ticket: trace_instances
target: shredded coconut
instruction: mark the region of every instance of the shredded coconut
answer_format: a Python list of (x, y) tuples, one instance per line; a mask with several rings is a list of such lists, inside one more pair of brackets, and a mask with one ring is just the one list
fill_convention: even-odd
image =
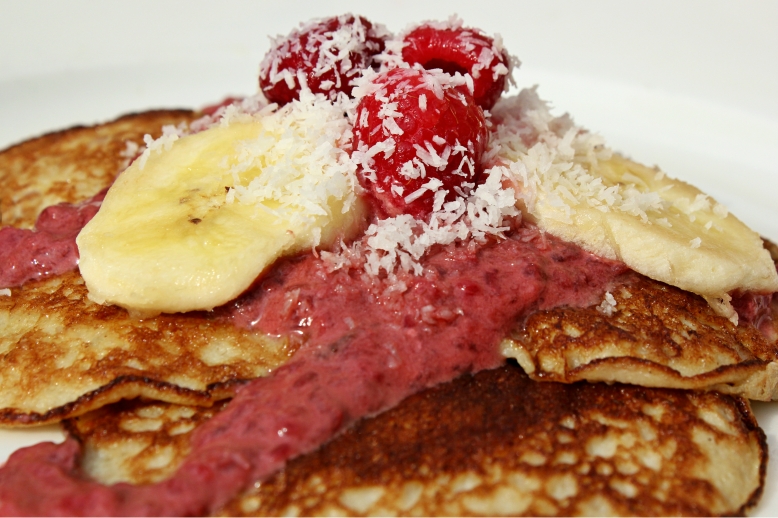
[(206, 130), (218, 124), (227, 124), (235, 120), (248, 120), (253, 116), (261, 116), (263, 109), (267, 112), (277, 109), (277, 105), (268, 105), (262, 93), (238, 100), (228, 105), (220, 107), (215, 113), (204, 116), (189, 123), (183, 122), (177, 126), (167, 125), (162, 127), (162, 135), (155, 140), (148, 134), (144, 135), (144, 145), (140, 145), (132, 141), (125, 141), (125, 148), (119, 155), (126, 159), (125, 167), (129, 165), (129, 161), (137, 157), (139, 167), (142, 169), (152, 152), (161, 152), (169, 150), (175, 141), (184, 136)]
[(334, 80), (322, 81), (317, 87), (322, 90), (341, 89), (344, 84), (349, 82), (353, 76), (359, 73), (361, 66), (354, 66), (353, 60), (365, 55), (372, 55), (377, 49), (377, 40), (390, 36), (387, 30), (382, 24), (374, 24), (371, 31), (363, 22), (361, 18), (347, 14), (337, 17), (337, 27), (333, 30), (326, 30), (327, 19), (315, 19), (303, 24), (289, 36), (279, 36), (271, 39), (271, 49), (260, 64), (260, 74), (263, 79), (267, 79), (272, 86), (283, 81), (289, 89), (294, 89), (298, 83), (301, 89), (307, 89), (307, 82), (303, 70), (291, 70), (284, 66), (285, 60), (299, 50), (301, 43), (301, 34), (306, 36), (306, 49), (315, 49), (316, 62), (306, 64), (312, 66), (311, 76), (318, 78), (331, 73)]
[(716, 203), (713, 208), (713, 213), (717, 216), (723, 219), (727, 217), (728, 215), (728, 209), (723, 205), (719, 203)]
[(138, 164), (140, 169), (144, 168), (145, 164), (152, 152), (160, 152), (170, 150), (174, 142), (182, 136), (188, 134), (188, 128), (185, 123), (178, 126), (166, 125), (162, 127), (162, 134), (159, 138), (154, 139), (148, 134), (144, 135), (144, 142), (146, 146), (144, 150), (138, 159)]
[(599, 312), (609, 317), (613, 315), (616, 310), (617, 306), (617, 302), (614, 296), (610, 292), (606, 292), (603, 301), (596, 308)]
[[(512, 187), (504, 187), (505, 180), (503, 168), (494, 168), (489, 173), (485, 181), (467, 196), (445, 203), (445, 193), (439, 191), (443, 196), (436, 197), (435, 210), (431, 213), (429, 221), (418, 220), (409, 215), (402, 215), (377, 221), (369, 226), (363, 239), (337, 253), (322, 254), (332, 269), (353, 266), (353, 258), (361, 256), (364, 260), (364, 270), (371, 276), (388, 275), (393, 276), (398, 269), (418, 275), (422, 273), (420, 260), (434, 245), (444, 245), (470, 238), (481, 240), (490, 235), (501, 237), (522, 217), (516, 206), (516, 197)], [(428, 185), (431, 190), (435, 185)]]
[[(329, 214), (329, 199), (343, 199), (343, 214), (351, 209), (355, 201), (357, 188), (356, 167), (340, 144), (351, 131), (348, 119), (343, 116), (344, 111), (352, 109), (351, 102), (343, 95), (334, 103), (320, 94), (314, 95), (308, 90), (302, 90), (299, 101), (294, 101), (279, 109), (264, 109), (251, 116), (262, 120), (262, 130), (255, 139), (236, 143), (237, 153), (229, 167), (234, 183), (227, 193), (227, 203), (261, 204), (269, 210), (284, 215), (292, 227), (310, 228), (312, 219)], [(241, 174), (251, 169), (261, 169), (262, 174), (257, 175), (246, 184), (241, 178)]]
[[(429, 182), (416, 191), (404, 193), (407, 204), (429, 191), (436, 192), (434, 210), (428, 221), (419, 221), (405, 215), (380, 221), (367, 230), (368, 239), (349, 253), (363, 253), (366, 257), (365, 270), (372, 275), (393, 274), (398, 267), (407, 272), (419, 271), (418, 261), (430, 247), (469, 238), (482, 239), (489, 235), (501, 236), (522, 218), (521, 208), (533, 216), (538, 202), (553, 208), (555, 217), (570, 221), (577, 204), (584, 203), (603, 211), (620, 210), (647, 220), (647, 212), (663, 208), (663, 201), (657, 193), (641, 191), (633, 186), (606, 186), (601, 179), (590, 172), (591, 166), (612, 156), (602, 139), (575, 126), (567, 115), (553, 118), (546, 103), (540, 100), (535, 88), (522, 90), (517, 96), (502, 99), (494, 108), (491, 141), (484, 158), (484, 180), (480, 185), (458, 193), (461, 197), (446, 203), (444, 195), (438, 196), (434, 182)], [(417, 158), (403, 165), (401, 174), (409, 178), (424, 177), (426, 167), (440, 167), (467, 148), (458, 142), (439, 153), (429, 144), (416, 147)], [(352, 157), (369, 175), (372, 157), (378, 150), (356, 150)], [(367, 73), (354, 89), (358, 98), (377, 89), (369, 80), (371, 73)], [(473, 171), (476, 165), (461, 161), (459, 169)], [(443, 81), (467, 81), (446, 76)]]
[(606, 185), (601, 178), (591, 172), (599, 161), (606, 160), (613, 154), (601, 138), (574, 125), (568, 116), (553, 117), (546, 103), (540, 100), (535, 88), (523, 90), (518, 96), (502, 99), (492, 110), (494, 122), (497, 126), (493, 136), (491, 158), (498, 166), (507, 169), (517, 188), (517, 196), (529, 214), (538, 215), (538, 204), (544, 204), (544, 215), (570, 224), (578, 206), (588, 206), (604, 212), (616, 210), (636, 216), (647, 223), (649, 212), (663, 210), (666, 204), (658, 193), (639, 189), (635, 183), (626, 182), (618, 185)]

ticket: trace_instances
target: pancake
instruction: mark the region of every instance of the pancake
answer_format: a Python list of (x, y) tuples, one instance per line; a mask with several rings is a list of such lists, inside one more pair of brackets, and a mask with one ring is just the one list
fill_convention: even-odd
[(235, 327), (232, 323), (201, 314), (174, 314), (142, 319), (133, 318), (123, 309), (113, 306), (103, 306), (90, 301), (82, 279), (76, 271), (48, 279), (29, 283), (19, 289), (13, 289), (11, 297), (0, 297), (0, 425), (21, 426), (56, 422), (122, 399), (141, 397), (183, 404), (209, 406), (215, 401), (232, 395), (235, 387), (242, 381), (264, 375), (287, 359), (293, 352), (284, 341)]
[[(390, 411), (361, 421), (315, 452), (290, 461), (285, 469), (227, 505), (221, 512), (226, 515), (640, 515), (740, 515), (755, 503), (763, 490), (767, 456), (765, 439), (744, 399), (719, 393), (646, 388), (619, 384), (534, 382), (514, 363), (502, 368), (465, 376), (410, 397)], [(85, 445), (84, 471), (104, 484), (120, 481), (143, 483), (156, 481), (172, 472), (187, 452), (189, 431), (214, 411), (156, 403), (126, 402), (68, 421), (66, 428)]]
[(121, 401), (77, 417), (66, 419), (63, 423), (65, 430), (85, 446), (80, 468), (91, 478), (105, 484), (124, 482), (135, 484), (148, 484), (158, 482), (170, 476), (190, 452), (190, 434), (200, 424), (215, 415), (228, 401), (222, 400), (209, 407), (182, 405), (137, 399)]
[[(391, 412), (361, 422), (320, 450), (292, 461), (285, 470), (224, 508), (225, 514), (742, 514), (761, 494), (767, 457), (764, 439), (743, 397), (767, 400), (778, 397), (778, 347), (745, 320), (737, 325), (716, 314), (702, 298), (635, 274), (624, 285), (614, 286), (610, 303), (586, 308), (563, 307), (531, 314), (503, 343), (503, 352), (542, 384), (529, 381), (516, 366), (468, 377), (413, 397)], [(66, 429), (86, 446), (81, 469), (99, 482), (147, 484), (167, 479), (187, 455), (189, 432), (218, 412), (243, 381), (267, 374), (295, 354), (294, 344), (240, 329), (206, 311), (136, 319), (121, 308), (93, 303), (77, 270), (26, 284), (0, 299), (0, 425), (29, 426), (66, 420)], [(30, 229), (41, 209), (56, 202), (77, 203), (107, 187), (132, 156), (134, 143), (166, 124), (181, 124), (196, 116), (192, 112), (164, 111), (130, 115), (99, 126), (74, 128), (29, 141), (0, 152), (0, 179), (12, 186), (1, 198), (3, 224)], [(653, 387), (717, 391), (703, 393), (578, 382), (583, 380), (632, 383)], [(572, 414), (577, 415), (571, 443), (558, 441)], [(718, 479), (722, 464), (738, 477), (735, 484)]]
[[(88, 299), (85, 285), (77, 270), (12, 288), (10, 296), (0, 296), (0, 426), (24, 426), (55, 422), (125, 398), (143, 397), (184, 404), (209, 406), (216, 400), (231, 396), (236, 383), (263, 375), (289, 357), (291, 351), (284, 342), (236, 328), (201, 314), (171, 315), (142, 319), (133, 318), (123, 309), (95, 304)], [(78, 127), (37, 137), (0, 152), (0, 203), (3, 225), (31, 228), (41, 210), (53, 203), (79, 203), (108, 186), (131, 158), (133, 147), (127, 142), (142, 143), (144, 134), (159, 135), (163, 125), (188, 123), (198, 115), (192, 111), (164, 110), (128, 115), (107, 123), (89, 127)]]
[(635, 276), (633, 281), (612, 290), (613, 299), (604, 305), (581, 308), (566, 307), (536, 312), (518, 327), (513, 335), (502, 343), (503, 354), (516, 359), (533, 379), (571, 383), (582, 380), (630, 383), (655, 387), (716, 390), (766, 402), (778, 398), (778, 344), (767, 339), (754, 325), (743, 323), (737, 326), (724, 317), (717, 315), (705, 300), (693, 294), (641, 276)]

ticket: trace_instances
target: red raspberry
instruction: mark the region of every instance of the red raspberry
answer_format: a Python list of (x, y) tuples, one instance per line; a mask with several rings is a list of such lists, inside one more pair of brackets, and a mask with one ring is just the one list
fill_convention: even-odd
[(482, 169), (480, 161), (488, 139), (487, 128), (483, 112), (463, 85), (464, 77), (454, 78), (447, 74), (415, 68), (396, 68), (377, 76), (371, 85), (372, 91), (361, 99), (356, 110), (352, 156), (360, 166), (360, 181), (386, 215), (393, 216), (405, 213), (419, 218), (439, 209), (444, 200), (449, 201), (468, 194), (478, 181)]
[(374, 27), (366, 18), (343, 15), (338, 17), (312, 21), (289, 34), (286, 38), (277, 38), (260, 64), (259, 86), (269, 101), (282, 105), (299, 98), (301, 87), (301, 78), (314, 93), (323, 93), (333, 99), (339, 91), (350, 95), (352, 87), (349, 82), (364, 69), (371, 66), (373, 56), (383, 51), (387, 33), (380, 27)]
[(476, 29), (464, 28), (457, 24), (424, 24), (405, 35), (402, 56), (405, 62), (412, 64), (418, 64), (427, 69), (439, 68), (452, 75), (456, 72), (463, 74), (469, 73), (473, 80), (472, 93), (477, 104), (484, 109), (490, 109), (496, 102), (505, 88), (506, 81), (510, 72), (510, 60), (508, 54), (495, 40)]

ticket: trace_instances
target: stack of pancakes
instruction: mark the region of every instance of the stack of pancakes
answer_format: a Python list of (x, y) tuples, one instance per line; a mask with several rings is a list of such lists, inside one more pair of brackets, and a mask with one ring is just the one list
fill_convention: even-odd
[[(765, 436), (754, 419), (747, 399), (778, 399), (778, 347), (749, 324), (734, 325), (697, 296), (637, 275), (634, 281), (613, 291), (618, 310), (609, 314), (593, 308), (561, 308), (535, 313), (507, 336), (501, 347), (509, 360), (503, 368), (464, 377), (413, 396), (391, 411), (362, 421), (315, 452), (293, 460), (284, 470), (235, 500), (222, 511), (227, 515), (414, 514), (708, 515), (741, 514), (756, 503), (763, 490), (767, 456)], [(119, 308), (92, 303), (78, 271), (28, 283), (0, 299), (0, 424), (9, 428), (59, 422), (84, 445), (83, 473), (102, 482), (152, 483), (169, 477), (189, 451), (189, 433), (221, 409), (244, 380), (267, 374), (294, 354), (294, 345), (233, 327), (203, 312), (136, 319)], [(2, 224), (31, 229), (40, 210), (55, 203), (79, 203), (108, 186), (128, 162), (127, 142), (142, 143), (144, 134), (159, 136), (162, 125), (187, 123), (199, 115), (189, 111), (155, 111), (130, 115), (99, 126), (75, 128), (24, 142), (0, 152), (0, 210)]]

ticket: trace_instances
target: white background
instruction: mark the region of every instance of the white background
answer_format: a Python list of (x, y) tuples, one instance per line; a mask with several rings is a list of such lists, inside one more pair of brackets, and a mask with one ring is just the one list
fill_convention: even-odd
[[(778, 240), (778, 209), (774, 203), (778, 187), (778, 1), (655, 1), (638, 3), (613, 0), (583, 1), (417, 1), (217, 1), (18, 1), (0, 0), (0, 147), (61, 127), (107, 120), (123, 113), (155, 107), (199, 107), (231, 94), (250, 94), (256, 90), (256, 72), (271, 35), (285, 34), (302, 20), (352, 11), (398, 31), (415, 22), (458, 14), (469, 24), (503, 36), (507, 49), (524, 63), (514, 77), (521, 88), (539, 83), (541, 97), (552, 100), (559, 112), (570, 111), (578, 123), (604, 135), (612, 147), (702, 187), (763, 235)], [(778, 451), (778, 409), (769, 404), (755, 405), (773, 451)], [(772, 496), (778, 480), (778, 468), (773, 461), (760, 514), (778, 515), (778, 495)], [(55, 433), (0, 433), (0, 445), (8, 448)]]

